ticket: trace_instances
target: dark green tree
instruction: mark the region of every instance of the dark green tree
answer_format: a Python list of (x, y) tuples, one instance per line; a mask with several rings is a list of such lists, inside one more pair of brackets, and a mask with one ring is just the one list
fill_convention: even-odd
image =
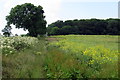
[[(91, 19), (86, 19), (76, 20), (78, 19), (72, 20), (68, 20), (64, 21), (64, 22), (59, 20), (49, 25), (48, 25), (47, 29), (50, 36), (51, 35), (51, 31), (52, 31), (52, 35), (54, 35), (58, 35), (58, 34), (59, 33), (59, 35), (63, 35), (73, 34), (92, 35), (108, 35), (106, 34), (113, 35), (119, 35), (120, 33), (120, 29), (119, 31), (120, 25), (120, 19), (112, 19), (112, 18), (104, 20), (105, 19), (97, 19), (93, 18)], [(55, 32), (55, 34), (53, 34), (53, 29), (54, 31), (57, 30), (56, 32), (57, 32), (57, 34)], [(57, 28), (55, 29), (52, 28), (57, 27), (59, 28), (59, 31), (58, 30), (58, 29)]]
[(110, 19), (108, 20), (107, 31), (108, 31), (107, 34), (112, 35), (116, 35), (120, 34), (119, 27), (120, 29), (120, 20), (118, 19)]
[(58, 26), (56, 27), (61, 28), (64, 26), (64, 22), (61, 20), (59, 20), (47, 26), (52, 27)]
[(29, 31), (29, 35), (35, 37), (38, 35), (42, 35), (46, 33), (46, 21), (44, 20), (45, 16), (43, 14), (44, 12), (42, 7), (40, 6), (34, 6), (33, 4), (29, 3), (25, 3), (25, 4), (15, 6), (17, 7), (12, 8), (9, 15), (7, 16), (6, 17), (7, 22), (10, 24), (12, 24), (16, 26), (16, 28), (24, 28), (22, 29), (27, 30)]
[(62, 34), (65, 35), (71, 34), (73, 29), (72, 28), (71, 26), (63, 26), (61, 29)]
[(5, 26), (5, 27), (2, 31), (4, 36), (7, 37), (9, 37), (11, 34), (11, 29), (13, 29), (9, 26)]
[(52, 35), (59, 35), (59, 33), (60, 29), (57, 27), (53, 27), (50, 33)]

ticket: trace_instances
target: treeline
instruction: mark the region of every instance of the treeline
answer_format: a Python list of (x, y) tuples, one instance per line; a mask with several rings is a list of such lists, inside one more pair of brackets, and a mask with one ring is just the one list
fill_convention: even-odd
[(49, 25), (48, 25), (47, 29), (48, 35), (64, 35), (73, 34), (88, 35), (119, 35), (120, 33), (120, 29), (119, 31), (120, 25), (120, 19), (115, 19), (109, 18), (111, 19), (105, 19), (107, 20), (101, 19), (86, 19), (76, 20), (78, 19), (72, 20), (67, 20), (65, 21), (59, 20)]

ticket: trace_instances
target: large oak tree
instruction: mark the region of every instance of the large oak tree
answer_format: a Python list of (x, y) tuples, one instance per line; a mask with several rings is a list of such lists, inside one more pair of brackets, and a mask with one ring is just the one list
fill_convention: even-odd
[(15, 6), (17, 7), (12, 8), (9, 15), (7, 17), (6, 15), (7, 25), (10, 26), (10, 24), (16, 25), (14, 26), (17, 28), (24, 28), (22, 29), (27, 30), (29, 31), (29, 35), (35, 37), (38, 35), (42, 35), (46, 33), (46, 20), (44, 18), (46, 17), (43, 15), (44, 11), (43, 8), (40, 6), (34, 6), (33, 4), (29, 3), (25, 3), (25, 4)]

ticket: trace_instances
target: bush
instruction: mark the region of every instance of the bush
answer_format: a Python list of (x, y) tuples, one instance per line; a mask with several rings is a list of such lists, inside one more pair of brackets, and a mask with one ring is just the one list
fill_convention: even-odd
[(1, 46), (2, 50), (2, 54), (9, 54), (17, 52), (15, 51), (20, 51), (31, 47), (32, 46), (36, 46), (33, 44), (38, 42), (38, 39), (33, 37), (22, 37), (16, 36), (18, 37), (2, 37), (1, 42), (1, 44), (2, 48)]

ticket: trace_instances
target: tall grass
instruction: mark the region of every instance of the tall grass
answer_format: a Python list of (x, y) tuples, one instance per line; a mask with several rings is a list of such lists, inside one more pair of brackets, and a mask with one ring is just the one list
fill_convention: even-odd
[(7, 56), (3, 55), (2, 56), (2, 65), (3, 69), (2, 76), (4, 78), (44, 78), (44, 73), (42, 65), (43, 65), (44, 57), (43, 59), (45, 52), (45, 40), (41, 40), (41, 38), (38, 43), (35, 44), (35, 46), (33, 46), (30, 48), (23, 51), (16, 52), (19, 54), (12, 54)]
[[(71, 58), (70, 56), (74, 57), (72, 58), (79, 64), (75, 64), (75, 62), (69, 62), (69, 64), (73, 63), (73, 64), (78, 66), (79, 68), (77, 70), (80, 78), (118, 78), (118, 54), (119, 56), (118, 47), (118, 36), (112, 36), (98, 35), (100, 36), (94, 35), (69, 35), (65, 36), (53, 36), (59, 38), (57, 37), (65, 38), (62, 40), (57, 41), (59, 42), (54, 42), (49, 45), (52, 45), (64, 51), (63, 55), (67, 54), (68, 58), (63, 61), (63, 64), (67, 59)], [(63, 67), (67, 69), (67, 67), (65, 66)], [(73, 69), (76, 67), (71, 68)], [(71, 73), (68, 74), (72, 74), (72, 71)], [(68, 65), (67, 63), (66, 65)], [(76, 78), (78, 78), (77, 76)]]
[[(118, 54), (118, 36), (106, 36), (102, 35), (98, 36), (94, 35), (93, 36), (89, 35), (71, 35), (67, 36), (52, 36), (53, 38), (47, 41), (43, 38), (39, 37), (38, 38), (39, 41), (32, 46), (27, 49), (20, 51), (16, 52), (19, 54), (3, 55), (2, 56), (3, 73), (2, 76), (4, 78), (69, 78), (73, 79), (78, 78), (87, 78), (85, 79), (92, 78), (118, 78), (118, 63), (117, 57), (114, 58), (115, 55), (109, 56), (109, 54), (116, 53)], [(101, 55), (101, 54), (105, 54), (105, 57), (109, 57), (107, 58), (104, 58), (105, 60), (108, 59), (107, 62), (100, 64), (101, 61), (102, 63), (103, 58)], [(112, 59), (114, 59), (113, 62), (112, 61), (111, 63), (108, 58)], [(97, 54), (98, 58), (94, 55), (92, 54)], [(52, 37), (47, 37), (50, 38)]]
[(46, 73), (44, 74), (46, 74), (46, 78), (73, 78), (71, 79), (78, 78), (89, 78), (87, 79), (94, 78), (118, 78), (118, 64), (117, 62), (111, 63), (107, 62), (109, 63), (104, 63), (101, 65), (97, 63), (92, 64), (88, 64), (89, 60), (87, 62), (87, 55), (86, 57), (82, 55), (75, 55), (71, 53), (73, 52), (69, 52), (69, 53), (64, 51), (64, 50), (59, 49), (55, 48), (57, 47), (51, 46), (48, 51), (50, 52), (46, 54), (44, 64), (44, 69)]

